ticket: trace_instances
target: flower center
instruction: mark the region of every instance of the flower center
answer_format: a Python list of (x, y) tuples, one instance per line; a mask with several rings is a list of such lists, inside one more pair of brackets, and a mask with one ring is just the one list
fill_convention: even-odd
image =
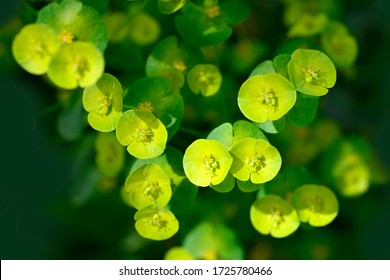
[(205, 0), (203, 4), (204, 4), (205, 10), (204, 8), (204, 13), (210, 17), (210, 18), (214, 18), (220, 15), (221, 13), (219, 9), (218, 2), (218, 0)]
[(184, 72), (187, 68), (187, 66), (186, 66), (184, 61), (183, 60), (179, 60), (174, 62), (173, 63), (173, 67), (178, 70), (182, 72)]
[(272, 89), (268, 88), (270, 89), (261, 90), (259, 95), (258, 100), (261, 104), (274, 108), (274, 111), (276, 111), (278, 106), (279, 106), (278, 102), (278, 98)]
[(157, 214), (154, 214), (151, 221), (150, 220), (151, 225), (159, 228), (160, 229), (166, 226), (167, 225), (167, 221), (161, 217), (161, 216), (156, 213)]
[(317, 84), (318, 82), (319, 76), (318, 74), (320, 70), (319, 68), (313, 69), (312, 69), (308, 67), (305, 67), (301, 69), (305, 74), (305, 78), (306, 82), (313, 84)]
[(213, 82), (213, 78), (209, 73), (202, 71), (200, 72), (199, 73), (198, 79), (199, 83), (207, 85), (212, 83)]
[(65, 44), (70, 44), (74, 42), (74, 35), (71, 33), (65, 30), (63, 30), (59, 35), (60, 41)]
[(317, 213), (322, 211), (323, 207), (323, 200), (321, 199), (317, 196), (315, 196), (315, 197), (308, 201), (308, 205), (311, 211)]
[(205, 168), (211, 177), (215, 176), (216, 170), (220, 168), (219, 163), (219, 162), (215, 160), (215, 157), (211, 154), (204, 156), (204, 161), (203, 161), (205, 165)]
[(78, 75), (80, 79), (81, 78), (85, 76), (86, 74), (90, 69), (88, 62), (85, 58), (82, 58), (78, 59), (75, 65), (75, 71)]
[(265, 159), (264, 155), (260, 155), (256, 152), (254, 152), (245, 158), (245, 164), (248, 166), (250, 173), (256, 173), (261, 170), (261, 169), (266, 167)]
[(110, 111), (112, 103), (112, 101), (111, 99), (107, 97), (104, 97), (99, 99), (100, 104), (99, 109), (97, 112), (99, 115), (106, 116)]
[(35, 40), (33, 44), (32, 43), (32, 47), (35, 53), (42, 59), (43, 59), (48, 55), (50, 54), (47, 47), (43, 42), (39, 40)]
[(151, 182), (147, 181), (146, 183), (146, 187), (144, 191), (144, 195), (150, 197), (152, 200), (157, 201), (160, 195), (161, 193), (162, 195), (161, 187), (160, 189), (159, 184), (157, 181)]
[(135, 137), (136, 141), (144, 143), (144, 144), (152, 142), (153, 140), (154, 133), (153, 132), (149, 127), (138, 127), (136, 130), (137, 136)]
[(275, 208), (271, 210), (269, 219), (271, 219), (271, 226), (274, 228), (276, 228), (280, 226), (284, 221), (285, 220), (282, 213), (276, 208)]
[(218, 5), (214, 5), (212, 6), (206, 7), (204, 11), (204, 13), (210, 17), (210, 18), (214, 18), (220, 16), (220, 7)]
[(153, 111), (153, 107), (152, 107), (150, 102), (148, 101), (144, 101), (146, 102), (140, 103), (138, 104), (138, 108), (147, 110), (148, 111), (152, 113)]

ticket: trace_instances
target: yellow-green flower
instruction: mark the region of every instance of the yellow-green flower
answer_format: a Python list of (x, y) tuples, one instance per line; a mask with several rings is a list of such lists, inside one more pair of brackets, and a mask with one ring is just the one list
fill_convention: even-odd
[(48, 70), (51, 60), (61, 47), (61, 43), (57, 35), (53, 29), (47, 25), (43, 24), (28, 24), (21, 29), (21, 30), (15, 37), (12, 44), (12, 53), (16, 61), (23, 69), (32, 74), (39, 75), (45, 74)]
[(148, 163), (134, 170), (127, 178), (125, 184), (125, 188), (129, 195), (131, 204), (137, 209), (142, 209), (152, 205), (156, 205), (160, 207), (163, 207), (167, 205), (172, 195), (170, 179), (166, 173), (160, 168), (160, 166), (154, 163)]
[(127, 146), (127, 149), (130, 154), (140, 159), (148, 159), (156, 157), (163, 153), (167, 142), (167, 131), (162, 122), (153, 115), (150, 111), (143, 109), (132, 109), (123, 113), (118, 122), (116, 130), (116, 134), (119, 141), (123, 146)]
[(290, 235), (297, 230), (300, 224), (299, 218), (297, 213), (293, 206), (290, 203), (275, 195), (267, 195), (263, 197), (256, 200), (252, 205), (250, 211), (250, 219), (252, 224), (256, 230), (262, 234), (266, 235), (270, 234), (272, 236), (276, 238), (282, 238)]
[(315, 227), (319, 227), (327, 225), (335, 219), (338, 213), (339, 207), (337, 198), (333, 192), (328, 188), (324, 186), (317, 185), (311, 184), (307, 184), (301, 186), (294, 191), (292, 195), (291, 201), (293, 205), (297, 211), (301, 222), (306, 222)]
[(193, 93), (197, 94), (201, 94), (206, 97), (211, 96), (215, 94), (219, 91), (222, 81), (222, 76), (218, 69), (215, 65), (209, 64), (198, 64), (189, 71), (187, 75), (187, 81), (190, 88)]
[(255, 184), (260, 184), (272, 180), (280, 170), (282, 161), (280, 154), (277, 149), (268, 142), (262, 139), (248, 138), (244, 138), (236, 143), (231, 149), (230, 152), (233, 157), (233, 162), (231, 169), (232, 174), (238, 179), (242, 181), (248, 181), (249, 179)]
[(222, 144), (215, 140), (198, 139), (189, 146), (185, 152), (183, 160), (183, 164), (185, 173), (188, 178), (193, 184), (204, 187), (211, 185), (216, 185), (221, 183), (227, 175), (231, 166), (233, 159), (227, 150)]
[(297, 90), (305, 94), (316, 96), (321, 96), (328, 93), (328, 89), (333, 87), (336, 82), (336, 70), (334, 64), (327, 55), (317, 50), (299, 49), (294, 51), (288, 64), (288, 70), (291, 81)]
[(242, 84), (238, 94), (238, 104), (241, 111), (245, 116), (247, 118), (256, 122), (265, 122), (269, 120), (277, 120), (286, 114), (293, 106), (296, 100), (296, 91), (294, 87), (286, 78), (279, 74), (275, 73), (270, 73), (263, 75), (256, 75), (251, 77)]
[(122, 113), (123, 102), (122, 101), (122, 87), (118, 80), (112, 75), (105, 73), (96, 84), (84, 89), (83, 96), (83, 105), (86, 111), (89, 112), (88, 119), (89, 124), (96, 130), (104, 132), (108, 132), (114, 130)]
[(59, 87), (66, 89), (74, 89), (79, 86), (83, 88), (94, 85), (100, 78), (103, 75), (105, 63), (103, 55), (96, 46), (89, 42), (77, 41), (74, 43), (63, 45), (51, 61), (48, 71), (48, 76), (53, 83)]
[(135, 227), (137, 231), (141, 236), (145, 238), (159, 241), (168, 239), (174, 235), (179, 229), (179, 223), (178, 221), (172, 212), (164, 208), (159, 207), (155, 205), (153, 205), (146, 208), (140, 210), (135, 214), (134, 219), (136, 220)]

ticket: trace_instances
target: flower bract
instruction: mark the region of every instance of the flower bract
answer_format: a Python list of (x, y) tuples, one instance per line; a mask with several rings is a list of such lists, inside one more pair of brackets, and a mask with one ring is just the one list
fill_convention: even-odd
[(288, 202), (275, 195), (267, 195), (263, 197), (256, 200), (252, 205), (250, 211), (250, 219), (252, 224), (256, 230), (262, 234), (266, 235), (270, 234), (272, 236), (276, 238), (282, 238), (290, 235), (297, 230), (300, 224), (299, 218), (297, 213), (293, 206)]
[(12, 44), (12, 53), (16, 61), (23, 69), (32, 74), (41, 75), (46, 73), (53, 57), (58, 51), (61, 45), (60, 41), (52, 28), (44, 24), (30, 24), (23, 27), (21, 31), (16, 36)]
[(272, 180), (276, 176), (280, 169), (282, 161), (281, 157), (277, 149), (268, 142), (262, 139), (244, 138), (236, 143), (231, 149), (230, 152), (233, 157), (233, 162), (231, 169), (232, 174), (238, 179), (242, 181), (246, 181), (251, 180), (252, 183), (259, 184)]
[(291, 54), (291, 59), (288, 65), (288, 71), (292, 82), (297, 90), (305, 94), (317, 96), (321, 96), (328, 93), (328, 89), (334, 87), (336, 80), (336, 70), (334, 64), (327, 55), (318, 50), (298, 49)]
[(211, 185), (218, 185), (223, 181), (227, 175), (233, 161), (232, 157), (222, 144), (215, 140), (198, 139), (189, 146), (185, 152), (183, 162), (184, 170), (188, 178), (193, 184), (204, 187)]
[(324, 186), (317, 185), (311, 184), (307, 184), (299, 187), (293, 192), (291, 200), (298, 213), (301, 222), (306, 222), (313, 226), (319, 227), (327, 225), (335, 219), (338, 213), (339, 207), (337, 198), (333, 192), (328, 188)]
[(163, 207), (167, 205), (172, 195), (172, 191), (169, 177), (156, 163), (149, 163), (139, 167), (131, 173), (128, 176), (125, 183), (125, 188), (130, 197), (130, 201), (135, 208), (140, 210), (151, 205), (156, 205), (160, 207)]
[(286, 114), (293, 106), (296, 100), (296, 91), (293, 85), (285, 78), (281, 75), (276, 73), (271, 73), (263, 75), (258, 75), (251, 77), (242, 84), (238, 94), (238, 104), (241, 111), (248, 119), (257, 122), (265, 122), (268, 120), (277, 120)]
[(84, 89), (83, 96), (83, 105), (86, 111), (89, 112), (88, 119), (89, 124), (95, 129), (99, 131), (106, 132), (114, 130), (122, 113), (123, 102), (122, 101), (122, 87), (118, 80), (112, 75), (105, 73), (96, 84)]
[(167, 131), (163, 123), (147, 110), (143, 109), (132, 109), (123, 113), (118, 122), (116, 130), (116, 134), (119, 141), (122, 145), (126, 146), (129, 153), (134, 156), (141, 159), (147, 159), (156, 157), (162, 154), (166, 146), (167, 138)]
[(164, 208), (159, 207), (155, 205), (153, 205), (146, 208), (141, 209), (135, 214), (134, 219), (136, 220), (135, 227), (138, 233), (143, 237), (148, 239), (157, 240), (164, 240), (168, 239), (174, 235), (179, 229), (179, 223), (178, 221), (172, 212)]

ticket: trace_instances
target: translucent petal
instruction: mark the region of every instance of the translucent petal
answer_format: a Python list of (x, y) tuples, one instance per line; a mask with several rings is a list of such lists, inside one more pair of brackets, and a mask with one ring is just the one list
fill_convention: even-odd
[(291, 59), (288, 65), (288, 70), (291, 81), (297, 90), (305, 94), (317, 96), (321, 96), (328, 93), (328, 88), (332, 88), (336, 82), (336, 69), (329, 57), (320, 51), (316, 50), (298, 49), (291, 54)]
[(282, 238), (290, 235), (297, 230), (300, 224), (299, 218), (297, 213), (293, 206), (286, 201), (275, 195), (267, 195), (263, 197), (256, 200), (252, 205), (250, 211), (250, 219), (252, 224), (256, 230), (262, 234), (266, 235), (270, 234), (272, 236), (276, 238)]
[(297, 211), (301, 222), (306, 222), (313, 226), (319, 227), (327, 225), (335, 219), (338, 213), (339, 207), (337, 198), (333, 192), (328, 188), (324, 186), (317, 185), (311, 184), (307, 184), (301, 186), (293, 192), (292, 196), (291, 201), (293, 205)]
[(119, 119), (122, 114), (122, 110), (123, 106), (122, 101), (122, 87), (118, 80), (112, 75), (105, 73), (102, 76), (96, 84), (84, 89), (83, 96), (83, 105), (86, 111), (89, 112), (88, 119), (89, 124), (96, 130), (104, 132), (113, 131), (116, 127)]
[(30, 24), (23, 27), (22, 29), (15, 37), (12, 44), (12, 53), (16, 61), (23, 69), (32, 74), (39, 75), (46, 73), (53, 57), (58, 51), (60, 49), (61, 43), (53, 29), (46, 25), (42, 24)]
[(105, 175), (110, 177), (114, 177), (118, 175), (122, 169), (125, 161), (125, 154), (124, 147), (120, 145), (114, 133), (113, 132), (109, 133), (98, 133), (95, 141), (96, 159), (96, 163), (100, 171)]
[(91, 86), (95, 84), (99, 80), (103, 73), (104, 69), (104, 59), (102, 54), (92, 43), (78, 41), (74, 43), (62, 46), (61, 48), (53, 58), (48, 69), (48, 75), (52, 82), (58, 86), (65, 89), (74, 89), (79, 86), (83, 88)]
[(171, 238), (179, 229), (179, 223), (178, 221), (172, 212), (166, 209), (153, 205), (138, 211), (135, 215), (134, 219), (136, 220), (135, 227), (137, 231), (141, 236), (145, 238), (159, 241), (160, 240), (165, 240)]
[(138, 168), (128, 175), (125, 184), (126, 191), (129, 192), (131, 204), (138, 210), (145, 208), (151, 205), (156, 205), (160, 207), (163, 207), (167, 205), (172, 195), (172, 191), (169, 177), (160, 167), (160, 166), (154, 163), (148, 163)]
[(296, 91), (294, 87), (287, 79), (280, 75), (275, 73), (271, 73), (263, 75), (257, 75), (250, 78), (243, 83), (238, 94), (238, 104), (241, 111), (248, 119), (258, 122), (264, 122), (268, 120), (277, 120), (286, 114), (293, 106), (296, 100)]
[(233, 162), (231, 169), (232, 174), (238, 179), (242, 181), (247, 181), (250, 179), (253, 184), (260, 184), (272, 180), (280, 170), (282, 161), (281, 157), (277, 149), (268, 142), (262, 139), (246, 138), (239, 141), (231, 148), (230, 152), (233, 157)]
[(167, 131), (163, 123), (150, 112), (143, 109), (132, 109), (134, 110), (129, 110), (123, 113), (118, 122), (116, 130), (116, 134), (119, 141), (122, 145), (126, 146), (129, 153), (134, 156), (141, 159), (146, 159), (156, 157), (163, 153), (167, 142)]
[(211, 185), (209, 184), (218, 185), (223, 181), (227, 175), (231, 166), (233, 160), (227, 149), (222, 144), (215, 140), (198, 139), (191, 144), (186, 150), (184, 155), (183, 162), (184, 170), (188, 178), (193, 184), (204, 187)]
[(199, 64), (194, 67), (188, 72), (187, 77), (187, 81), (190, 88), (193, 93), (197, 94), (201, 94), (204, 96), (211, 96), (215, 94), (219, 91), (222, 81), (222, 76), (219, 70), (215, 65), (209, 64)]

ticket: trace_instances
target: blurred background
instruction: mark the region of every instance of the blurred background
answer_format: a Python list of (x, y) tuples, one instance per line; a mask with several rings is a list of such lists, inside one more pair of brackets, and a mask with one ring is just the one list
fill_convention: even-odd
[[(284, 240), (258, 234), (250, 224), (248, 210), (256, 195), (239, 193), (238, 189), (228, 194), (220, 194), (208, 189), (200, 189), (196, 198), (187, 210), (178, 214), (181, 228), (174, 238), (161, 242), (148, 241), (141, 238), (135, 233), (133, 218), (135, 211), (127, 206), (121, 199), (119, 187), (123, 182), (123, 177), (113, 184), (98, 184), (98, 175), (87, 163), (93, 164), (94, 158), (91, 154), (93, 139), (88, 128), (83, 128), (77, 137), (65, 137), (60, 127), (68, 124), (61, 115), (66, 115), (58, 102), (60, 94), (41, 77), (33, 76), (22, 70), (13, 59), (10, 49), (12, 39), (23, 25), (33, 20), (30, 8), (44, 6), (49, 1), (0, 1), (0, 51), (1, 135), (2, 157), (0, 192), (0, 259), (162, 259), (170, 247), (182, 245), (188, 233), (199, 223), (206, 221), (222, 223), (235, 234), (234, 246), (239, 246), (244, 259), (390, 259), (390, 189), (388, 178), (390, 162), (389, 130), (390, 126), (390, 22), (387, 14), (390, 9), (390, 2), (383, 0), (341, 0), (339, 18), (348, 28), (349, 32), (358, 40), (359, 54), (353, 67), (341, 74), (334, 89), (322, 99), (318, 114), (320, 118), (332, 121), (344, 135), (357, 135), (367, 140), (377, 157), (377, 167), (378, 178), (363, 195), (353, 198), (340, 198), (340, 213), (336, 220), (327, 227), (315, 229), (303, 228)], [(251, 7), (250, 19), (235, 28), (238, 35), (245, 29), (249, 37), (260, 41), (262, 48), (254, 66), (263, 60), (272, 58), (286, 39), (287, 28), (283, 22), (285, 7), (282, 1), (254, 0), (246, 1)], [(228, 103), (236, 98), (221, 101), (231, 114), (226, 115), (218, 106), (221, 100), (217, 97), (206, 104), (197, 99), (204, 110), (191, 119), (184, 120), (185, 124), (204, 132), (225, 121), (232, 121), (232, 117), (236, 117), (237, 105)], [(122, 79), (125, 86), (143, 75), (145, 58), (151, 50), (151, 45), (141, 50), (130, 70), (115, 66), (118, 61), (113, 58), (107, 69), (127, 77)], [(238, 89), (230, 95), (235, 96), (240, 85), (250, 73), (250, 68), (231, 71), (228, 62), (221, 63), (230, 76), (227, 87)], [(180, 132), (172, 142), (182, 151), (196, 137)], [(171, 23), (167, 16), (155, 16), (168, 31)], [(120, 0), (110, 2), (110, 8), (121, 9), (123, 4)], [(315, 158), (306, 162), (315, 169), (317, 164)], [(290, 145), (280, 150), (287, 156)], [(109, 46), (106, 53), (111, 55), (115, 48)], [(239, 39), (234, 36), (228, 42), (233, 44)], [(79, 112), (80, 103), (71, 109)], [(151, 8), (151, 15), (158, 13)], [(274, 139), (282, 143), (286, 139)], [(59, 124), (59, 119), (66, 123)]]

